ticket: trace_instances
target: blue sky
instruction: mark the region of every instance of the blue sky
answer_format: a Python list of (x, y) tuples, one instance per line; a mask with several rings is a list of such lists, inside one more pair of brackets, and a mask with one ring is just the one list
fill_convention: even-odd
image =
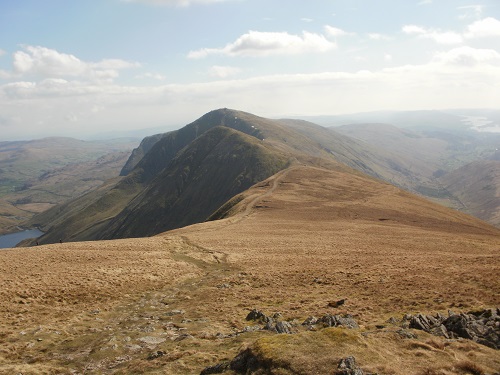
[(463, 108), (499, 108), (500, 88), (500, 0), (314, 0), (3, 0), (0, 4), (0, 140), (25, 139), (51, 135), (83, 136), (95, 133), (162, 126), (177, 128), (216, 108), (228, 107), (266, 116), (326, 115), (368, 111)]

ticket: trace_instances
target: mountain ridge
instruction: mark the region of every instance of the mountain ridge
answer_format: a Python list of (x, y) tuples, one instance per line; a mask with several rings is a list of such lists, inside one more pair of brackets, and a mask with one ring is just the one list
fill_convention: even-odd
[[(221, 208), (235, 196), (259, 181), (284, 168), (291, 160), (308, 165), (344, 165), (414, 192), (423, 191), (430, 194), (440, 190), (432, 185), (428, 186), (436, 167), (424, 158), (425, 152), (418, 154), (423, 158), (416, 167), (416, 160), (370, 146), (364, 139), (360, 141), (333, 130), (300, 120), (276, 120), (266, 119), (246, 112), (223, 108), (208, 113), (179, 130), (149, 137), (132, 153), (122, 171), (122, 176), (99, 189), (73, 201), (37, 216), (29, 224), (43, 228), (48, 232), (38, 240), (42, 243), (64, 241), (77, 241), (151, 235), (219, 216)], [(224, 167), (231, 159), (206, 158), (201, 165), (194, 156), (205, 149), (204, 155), (208, 155), (208, 143), (216, 149), (219, 140), (231, 138), (239, 140), (234, 145), (241, 153), (235, 159), (242, 158), (237, 167), (238, 172), (228, 180), (224, 180)], [(225, 184), (216, 185), (211, 179), (214, 175), (218, 181), (226, 181), (227, 186), (234, 186), (236, 178), (250, 168), (253, 177), (237, 188), (225, 188)], [(414, 142), (423, 138), (406, 129), (398, 133)], [(194, 180), (200, 185), (210, 187), (207, 194), (214, 203), (209, 205), (203, 198), (205, 194), (201, 188), (195, 188)], [(251, 150), (258, 150), (259, 156), (246, 167), (244, 159), (256, 153), (245, 154)], [(193, 168), (206, 171), (197, 175), (192, 173)], [(269, 161), (260, 164), (255, 160), (259, 159)], [(263, 174), (257, 171), (265, 165)], [(274, 158), (276, 163), (268, 162)]]

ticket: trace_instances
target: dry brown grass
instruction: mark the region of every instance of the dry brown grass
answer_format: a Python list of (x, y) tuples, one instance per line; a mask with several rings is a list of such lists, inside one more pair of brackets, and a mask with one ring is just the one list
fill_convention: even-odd
[(461, 373), (475, 375), (484, 375), (484, 370), (478, 365), (470, 361), (461, 361), (455, 365), (455, 368)]
[[(371, 179), (346, 172), (296, 166), (245, 192), (245, 198), (234, 207), (241, 213), (227, 219), (195, 225), (151, 238), (98, 242), (61, 244), (0, 252), (0, 371), (8, 374), (15, 365), (26, 373), (57, 373), (62, 368), (80, 373), (199, 373), (204, 367), (233, 358), (244, 347), (250, 347), (263, 358), (277, 365), (282, 373), (329, 373), (341, 356), (354, 355), (363, 369), (386, 374), (452, 374), (457, 363), (469, 361), (490, 374), (500, 368), (500, 358), (495, 350), (467, 341), (448, 342), (419, 331), (417, 339), (405, 339), (396, 333), (397, 327), (375, 328), (392, 316), (399, 318), (405, 313), (462, 310), (499, 305), (499, 230), (470, 217), (446, 209)], [(253, 307), (268, 313), (281, 312), (284, 318), (300, 323), (309, 315), (320, 316), (326, 313), (352, 313), (362, 326), (360, 330), (331, 329), (288, 336), (259, 331), (233, 335), (251, 324), (244, 318)], [(329, 303), (346, 297), (346, 303), (338, 308), (329, 307)], [(147, 358), (158, 350), (166, 353), (156, 358)]]

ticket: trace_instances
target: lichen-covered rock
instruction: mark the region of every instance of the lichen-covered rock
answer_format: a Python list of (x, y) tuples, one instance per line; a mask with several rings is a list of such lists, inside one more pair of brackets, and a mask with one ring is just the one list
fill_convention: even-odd
[(160, 350), (152, 353), (146, 358), (149, 360), (153, 360), (163, 356), (167, 353), (165, 352)]
[(314, 325), (318, 323), (318, 318), (317, 318), (313, 316), (309, 316), (302, 324), (302, 325), (311, 326), (309, 325)]
[(450, 333), (455, 336), (466, 338), (495, 349), (500, 349), (500, 318), (498, 309), (489, 309), (481, 312), (473, 312), (466, 314), (463, 313), (451, 316), (447, 318), (443, 321), (443, 324)]
[(449, 335), (446, 328), (442, 324), (444, 318), (440, 313), (435, 317), (428, 315), (418, 314), (410, 318), (409, 328), (411, 328), (425, 331), (438, 336), (442, 336), (449, 339)]
[(409, 327), (447, 338), (455, 338), (459, 337), (469, 339), (495, 349), (500, 349), (500, 310), (497, 308), (465, 313), (454, 313), (450, 311), (448, 317), (438, 314), (434, 316), (419, 314), (411, 317)]
[(362, 369), (361, 369), (357, 366), (355, 358), (352, 356), (348, 356), (350, 357), (343, 358), (340, 360), (338, 365), (337, 370), (335, 373), (337, 375), (364, 375), (364, 373)]
[(275, 327), (277, 333), (282, 334), (292, 334), (292, 328), (291, 324), (285, 321), (281, 321), (277, 323)]
[(250, 311), (246, 318), (247, 321), (258, 321), (264, 323), (272, 322), (272, 318), (265, 315), (262, 311), (255, 309), (254, 309)]
[(352, 316), (348, 314), (343, 316), (337, 315), (326, 314), (321, 318), (319, 319), (318, 323), (321, 323), (328, 327), (336, 327), (340, 326), (352, 329), (356, 329), (360, 327), (359, 326)]

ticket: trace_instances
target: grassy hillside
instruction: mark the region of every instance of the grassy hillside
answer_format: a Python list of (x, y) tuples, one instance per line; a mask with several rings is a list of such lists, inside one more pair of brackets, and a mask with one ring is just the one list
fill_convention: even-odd
[(95, 160), (111, 152), (129, 150), (135, 145), (137, 141), (85, 141), (69, 138), (59, 138), (55, 137), (29, 141), (0, 142), (0, 197), (16, 190), (23, 189), (27, 181), (41, 176), (46, 173), (73, 163), (87, 162)]
[(481, 219), (500, 227), (500, 161), (494, 160), (483, 160), (468, 164), (445, 175), (440, 179), (445, 189), (458, 198), (462, 206), (462, 210)]
[(16, 207), (7, 201), (0, 199), (0, 234), (8, 233), (12, 231), (21, 222), (25, 220), (31, 216), (31, 213), (28, 213)]
[[(237, 196), (226, 219), (197, 224), (149, 238), (57, 244), (0, 251), (0, 373), (199, 374), (204, 368), (233, 360), (240, 353), (250, 353), (255, 370), (251, 373), (297, 374), (334, 373), (341, 358), (355, 356), (357, 364), (367, 373), (410, 375), (492, 374), (500, 368), (498, 351), (467, 339), (447, 339), (403, 326), (403, 314), (462, 312), (499, 306), (498, 251), (499, 230), (475, 218), (446, 208), (359, 173), (337, 163), (325, 161), (321, 168), (296, 164), (255, 185)], [(327, 328), (302, 326), (307, 317), (350, 313), (360, 328)], [(266, 324), (245, 319), (253, 308), (291, 325), (292, 334), (278, 334), (262, 328)]]
[(97, 187), (110, 177), (117, 176), (124, 164), (132, 148), (136, 143), (130, 140), (123, 140), (86, 142), (68, 138), (49, 138), (39, 140), (20, 142), (0, 142), (0, 197), (3, 209), (0, 213), (0, 233), (15, 231), (17, 226), (35, 214), (42, 212), (55, 205), (81, 195)]
[[(500, 198), (495, 194), (496, 189), (491, 188), (490, 179), (495, 180), (496, 172), (485, 166), (492, 164), (487, 161), (495, 159), (500, 141), (500, 134), (494, 133), (480, 133), (473, 131), (455, 131), (451, 130), (413, 131), (398, 128), (385, 124), (357, 124), (338, 127), (333, 130), (362, 141), (374, 147), (382, 148), (394, 154), (392, 160), (398, 159), (406, 161), (410, 178), (407, 181), (406, 188), (447, 206), (462, 210), (498, 226), (498, 208), (500, 204)], [(474, 171), (474, 165), (478, 166), (478, 170)], [(493, 174), (487, 175), (488, 169)]]
[[(48, 233), (39, 240), (43, 243), (56, 242), (62, 239), (66, 241), (85, 240), (117, 236), (153, 234), (164, 230), (206, 219), (224, 202), (257, 181), (268, 176), (284, 166), (284, 158), (302, 158), (307, 162), (310, 158), (333, 157), (319, 143), (278, 121), (262, 118), (248, 113), (226, 109), (221, 109), (210, 112), (179, 130), (148, 139), (130, 157), (126, 169), (133, 168), (124, 177), (108, 184), (105, 188), (92, 192), (61, 206), (49, 210), (27, 222), (26, 225), (39, 226)], [(228, 149), (220, 149), (227, 154), (225, 158), (213, 153), (204, 162), (203, 170), (196, 163), (200, 162), (193, 158), (194, 150), (206, 149), (204, 142), (214, 144), (213, 135), (197, 142), (208, 131), (220, 126), (240, 132), (239, 140), (251, 147), (242, 147), (238, 144), (233, 153), (239, 156), (234, 159), (228, 157), (231, 144), (219, 143)], [(219, 176), (218, 186), (211, 186), (216, 192), (209, 201), (204, 200), (203, 184), (213, 185), (210, 174)], [(179, 184), (178, 179), (195, 178), (200, 171), (204, 173), (202, 181), (194, 182), (184, 191), (185, 180)], [(236, 174), (228, 176), (229, 180), (224, 177), (227, 172), (224, 162), (234, 166)], [(275, 156), (262, 156), (264, 151)], [(219, 129), (218, 136), (225, 137)], [(139, 161), (139, 156), (149, 149)], [(151, 215), (156, 209), (160, 212)], [(159, 188), (163, 194), (157, 194)], [(182, 193), (182, 199), (176, 199)], [(184, 151), (191, 147), (190, 152)]]

